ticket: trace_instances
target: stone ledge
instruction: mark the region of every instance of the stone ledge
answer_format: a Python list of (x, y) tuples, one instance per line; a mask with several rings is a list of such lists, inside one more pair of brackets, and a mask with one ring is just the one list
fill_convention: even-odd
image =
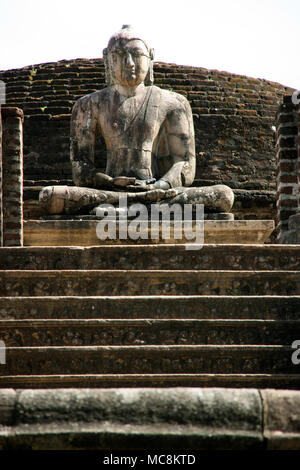
[(24, 118), (24, 115), (23, 110), (17, 107), (1, 107), (1, 113), (3, 118), (16, 117)]
[(91, 389), (77, 389), (21, 390), (5, 389), (0, 392), (0, 449), (54, 449), (58, 450), (77, 449), (107, 449), (111, 450), (134, 449), (203, 449), (223, 450), (268, 449), (300, 449), (300, 391), (275, 390), (208, 388), (184, 388)]
[[(122, 240), (118, 239), (114, 240), (98, 240), (96, 232), (96, 228), (99, 220), (28, 220), (24, 222), (24, 245), (29, 246), (84, 246), (126, 244), (159, 244), (163, 243), (168, 244), (172, 243), (179, 244), (192, 244), (196, 237), (189, 239), (184, 237), (179, 240), (174, 238), (174, 232), (171, 224), (171, 235), (169, 239), (162, 239), (161, 234), (162, 227), (160, 225), (160, 236), (159, 240), (152, 240), (150, 230), (146, 234), (148, 238), (135, 240), (127, 239)], [(268, 238), (273, 231), (275, 226), (273, 220), (254, 220), (220, 221), (208, 220), (204, 222), (204, 244), (263, 244)], [(193, 232), (195, 229), (195, 224), (193, 221)]]
[[(16, 392), (14, 408), (6, 409), (6, 395), (11, 396), (11, 390), (2, 391), (1, 398), (5, 412), (4, 421), (0, 410), (0, 420), (6, 427), (0, 431), (0, 448), (16, 449), (21, 445), (29, 449), (126, 449), (150, 449), (163, 447), (167, 449), (180, 448), (199, 448), (232, 449), (245, 449), (262, 448), (263, 438), (261, 433), (262, 423), (262, 407), (258, 390), (167, 388), (169, 389), (95, 389), (25, 390)], [(6, 426), (10, 418), (11, 426)]]

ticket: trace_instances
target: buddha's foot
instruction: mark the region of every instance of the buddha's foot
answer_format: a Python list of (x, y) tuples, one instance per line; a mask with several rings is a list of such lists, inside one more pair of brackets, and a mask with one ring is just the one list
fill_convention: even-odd
[(234, 200), (234, 194), (231, 188), (225, 185), (212, 185), (214, 186), (198, 187), (189, 187), (175, 188), (178, 194), (168, 202), (171, 204), (175, 204), (177, 203), (181, 205), (188, 204), (204, 204), (204, 212), (211, 212), (216, 213), (220, 212), (227, 213), (231, 210)]
[(41, 205), (48, 214), (74, 214), (82, 212), (85, 213), (102, 204), (107, 204), (118, 205), (120, 200), (120, 195), (127, 197), (127, 202), (131, 204), (139, 202), (147, 204), (164, 200), (169, 200), (178, 194), (177, 190), (173, 189), (166, 190), (158, 189), (141, 192), (128, 192), (108, 191), (99, 189), (71, 186), (49, 186), (42, 189), (39, 196), (39, 200)]

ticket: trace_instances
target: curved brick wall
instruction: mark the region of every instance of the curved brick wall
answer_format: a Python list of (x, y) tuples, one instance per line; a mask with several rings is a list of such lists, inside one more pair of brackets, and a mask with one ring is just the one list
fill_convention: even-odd
[[(224, 182), (234, 188), (264, 190), (275, 189), (275, 134), (271, 127), (275, 125), (275, 116), (284, 94), (291, 94), (292, 90), (276, 83), (207, 69), (161, 63), (155, 63), (155, 85), (184, 94), (190, 102), (193, 110), (196, 135), (197, 167), (197, 184)], [(77, 59), (69, 61), (62, 61), (31, 66), (19, 69), (0, 72), (0, 78), (6, 82), (7, 90), (7, 106), (20, 106), (24, 111), (24, 176), (26, 180), (68, 180), (71, 175), (69, 159), (69, 123), (71, 110), (75, 100), (84, 95), (104, 87), (104, 67), (102, 59)], [(102, 161), (101, 168), (105, 168), (103, 148), (101, 142), (97, 149), (98, 157)]]

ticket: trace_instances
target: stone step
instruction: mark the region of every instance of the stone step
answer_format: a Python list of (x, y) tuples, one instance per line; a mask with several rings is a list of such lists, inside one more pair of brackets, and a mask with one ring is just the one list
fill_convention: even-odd
[(87, 269), (168, 269), (198, 269), (263, 270), (300, 270), (300, 246), (294, 245), (206, 245), (200, 250), (186, 250), (185, 245), (116, 245), (81, 247), (8, 247), (0, 248), (0, 269), (77, 269), (83, 266)]
[(261, 373), (266, 374), (297, 374), (299, 367), (293, 364), (291, 359), (294, 351), (291, 347), (276, 345), (187, 345), (150, 345), (146, 346), (82, 346), (72, 347), (68, 346), (36, 347), (6, 347), (6, 363), (1, 365), (0, 376), (20, 375), (83, 374), (140, 374), (201, 373), (222, 374), (226, 373), (237, 374)]
[(166, 296), (113, 296), (107, 297), (101, 296), (89, 297), (85, 296), (61, 297), (38, 296), (34, 297), (0, 297), (0, 318), (4, 320), (49, 319), (127, 319), (233, 319), (299, 320), (300, 304), (300, 296), (226, 296), (218, 295), (207, 296), (203, 295), (177, 296)]
[(1, 270), (0, 275), (0, 296), (52, 296), (63, 295), (67, 296), (78, 295), (84, 296), (99, 295), (215, 295), (300, 295), (300, 272), (294, 271), (233, 271), (221, 270), (215, 271), (179, 270), (175, 271), (167, 270), (130, 270), (25, 270), (21, 271), (11, 270)]
[(0, 388), (28, 388), (32, 389), (39, 388), (71, 388), (75, 387), (80, 388), (142, 387), (224, 387), (247, 388), (298, 389), (300, 380), (299, 374), (225, 374), (220, 373), (218, 374), (190, 374), (186, 373), (178, 374), (85, 374), (72, 374), (66, 375), (62, 374), (44, 375), (20, 375), (0, 376)]
[(193, 320), (187, 319), (165, 320), (142, 319), (138, 320), (107, 320), (99, 319), (71, 320), (29, 320), (0, 320), (0, 339), (5, 342), (6, 347), (25, 346), (82, 346), (105, 345), (186, 345), (229, 344), (278, 345), (285, 345), (290, 346), (296, 338), (300, 338), (300, 320), (288, 321), (260, 320)]

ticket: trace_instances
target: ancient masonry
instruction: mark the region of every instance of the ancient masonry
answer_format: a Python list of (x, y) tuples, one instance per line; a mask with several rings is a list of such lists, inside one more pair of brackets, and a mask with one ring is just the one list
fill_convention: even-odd
[(292, 96), (286, 96), (283, 103), (280, 107), (277, 116), (277, 139), (276, 152), (277, 174), (277, 234), (279, 242), (285, 242), (289, 226), (293, 220), (295, 225), (295, 216), (299, 211), (300, 206), (299, 195), (299, 188), (300, 180), (299, 176), (300, 144), (300, 104), (292, 102)]
[(2, 138), (0, 154), (1, 158), (0, 168), (1, 174), (0, 180), (1, 182), (1, 236), (1, 246), (23, 246), (23, 111), (18, 108), (2, 108), (0, 122), (2, 121)]
[[(2, 108), (2, 245), (0, 252), (0, 341), (5, 344), (6, 360), (0, 364), (0, 449), (148, 449), (300, 449), (299, 420), (300, 400), (299, 351), (291, 345), (300, 338), (300, 245), (206, 244), (200, 250), (188, 251), (183, 243), (137, 245), (61, 246), (59, 234), (55, 246), (22, 246), (22, 135), (22, 113), (18, 108)], [(273, 210), (267, 208), (264, 197), (270, 204), (269, 187), (275, 190), (275, 158), (273, 154), (275, 114), (283, 96), (292, 91), (275, 84), (213, 71), (157, 64), (157, 79), (170, 85), (174, 73), (174, 89), (187, 94), (192, 104), (196, 126), (199, 183), (216, 181), (230, 182), (239, 200), (255, 198), (264, 204), (264, 212), (257, 202), (254, 211), (259, 220), (267, 212), (272, 219)], [(48, 181), (69, 182), (68, 141), (70, 111), (74, 100), (98, 87), (99, 77), (94, 77), (103, 69), (101, 61), (79, 60), (3, 72), (8, 83), (8, 106), (17, 105), (25, 110), (25, 178), (28, 196)], [(281, 185), (278, 193), (279, 231), (286, 230), (288, 216), (295, 217), (298, 204), (297, 153), (299, 116), (287, 97), (278, 117), (278, 180)], [(34, 237), (41, 238), (41, 231), (32, 230)], [(27, 204), (28, 216), (35, 211)]]
[[(275, 141), (275, 116), (284, 95), (291, 94), (293, 90), (272, 82), (198, 67), (190, 67), (164, 63), (154, 63), (155, 84), (160, 87), (173, 90), (186, 96), (192, 107), (194, 120), (197, 160), (197, 171), (195, 185), (222, 183), (229, 185), (235, 191), (235, 202), (233, 211), (237, 219), (275, 219), (276, 179), (276, 166), (274, 149)], [(103, 59), (77, 59), (69, 61), (62, 61), (37, 65), (15, 70), (0, 72), (0, 79), (6, 82), (7, 94), (7, 106), (19, 106), (24, 112), (24, 217), (33, 219), (42, 215), (37, 200), (40, 188), (48, 184), (67, 184), (71, 182), (71, 171), (69, 157), (69, 122), (73, 104), (79, 97), (105, 87)], [(100, 141), (96, 149), (96, 157), (99, 163), (99, 168), (105, 168), (104, 148)]]

